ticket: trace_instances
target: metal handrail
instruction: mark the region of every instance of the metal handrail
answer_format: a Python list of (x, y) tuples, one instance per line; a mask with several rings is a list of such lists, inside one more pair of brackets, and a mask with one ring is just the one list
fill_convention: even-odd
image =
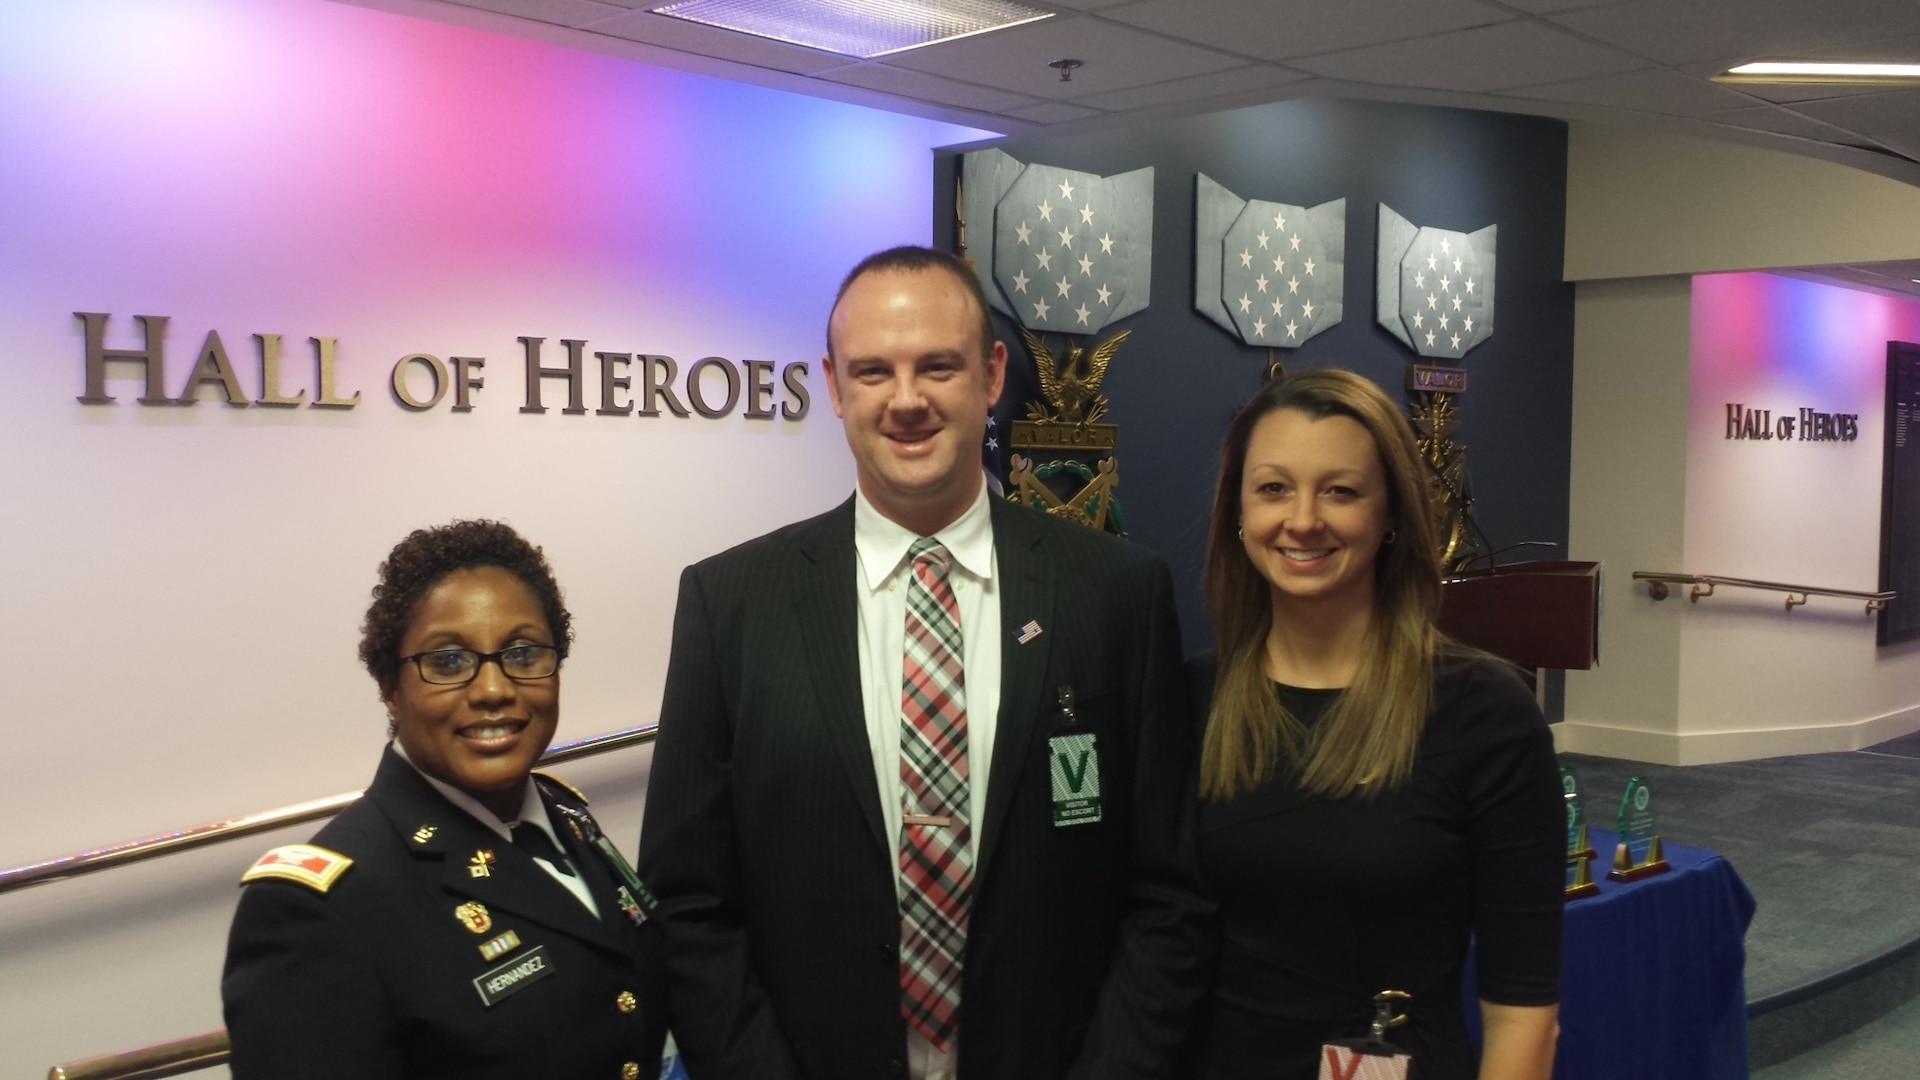
[(47, 1080), (154, 1080), (224, 1064), (231, 1058), (231, 1048), (228, 1032), (222, 1029), (200, 1035), (123, 1052), (92, 1057), (52, 1067)]
[[(363, 792), (354, 791), (46, 861), (0, 872), (0, 894), (290, 826), (335, 815), (358, 799)], [(550, 748), (539, 761), (544, 766), (651, 741), (657, 735), (658, 725), (647, 725), (592, 737)]]
[(1898, 595), (1892, 591), (1870, 592), (1824, 588), (1724, 576), (1665, 572), (1634, 571), (1631, 578), (1649, 582), (1649, 596), (1656, 601), (1667, 599), (1670, 584), (1690, 584), (1690, 601), (1696, 602), (1703, 597), (1713, 596), (1717, 585), (1788, 593), (1784, 605), (1787, 611), (1806, 604), (1812, 595), (1864, 601), (1866, 615), (1881, 610)]

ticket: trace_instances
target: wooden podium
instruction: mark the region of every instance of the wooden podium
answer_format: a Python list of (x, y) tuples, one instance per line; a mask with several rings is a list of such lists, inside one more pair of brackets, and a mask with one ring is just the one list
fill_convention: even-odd
[(1599, 564), (1593, 562), (1531, 561), (1454, 574), (1444, 580), (1439, 628), (1457, 640), (1500, 657), (1528, 670), (1553, 669), (1585, 670), (1597, 663), (1599, 648)]

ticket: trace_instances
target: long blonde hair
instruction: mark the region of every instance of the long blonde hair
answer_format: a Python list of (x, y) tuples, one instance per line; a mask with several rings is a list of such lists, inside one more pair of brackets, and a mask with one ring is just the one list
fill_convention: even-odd
[[(1269, 778), (1283, 759), (1293, 767), (1303, 792), (1337, 798), (1360, 792), (1368, 796), (1400, 786), (1408, 777), (1429, 710), (1441, 575), (1435, 516), (1428, 499), (1428, 472), (1403, 412), (1375, 383), (1344, 370), (1324, 369), (1283, 376), (1272, 381), (1234, 416), (1224, 439), (1207, 549), (1205, 585), (1219, 658), (1201, 761), (1201, 794), (1208, 799), (1226, 799), (1250, 790)], [(1317, 419), (1343, 415), (1361, 424), (1373, 439), (1388, 482), (1388, 525), (1395, 542), (1382, 545), (1375, 564), (1374, 609), (1357, 675), (1311, 731), (1282, 706), (1265, 669), (1266, 643), (1273, 621), (1270, 585), (1248, 559), (1238, 534), (1245, 461), (1253, 431), (1262, 419), (1287, 408)]]

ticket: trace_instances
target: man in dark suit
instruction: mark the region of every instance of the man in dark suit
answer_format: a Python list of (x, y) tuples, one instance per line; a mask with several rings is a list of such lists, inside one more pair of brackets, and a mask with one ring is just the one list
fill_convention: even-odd
[(993, 337), (981, 288), (964, 262), (929, 249), (899, 248), (870, 257), (849, 275), (830, 315), (825, 377), (857, 465), (858, 493), (845, 504), (692, 566), (683, 574), (641, 848), (641, 873), (660, 899), (672, 977), (672, 1028), (696, 1080), (1032, 1080), (1163, 1075), (1170, 1071), (1191, 1004), (1204, 989), (1210, 948), (1191, 847), (1190, 743), (1170, 578), (1163, 561), (1139, 547), (988, 496), (981, 464), (987, 418), (1002, 389), (1008, 353)]

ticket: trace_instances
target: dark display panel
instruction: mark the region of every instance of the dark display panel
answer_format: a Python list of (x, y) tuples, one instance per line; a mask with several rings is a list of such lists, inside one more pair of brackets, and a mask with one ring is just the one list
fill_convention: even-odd
[(1896, 597), (1879, 615), (1878, 642), (1882, 645), (1920, 638), (1920, 343), (1888, 342), (1888, 352), (1883, 469), (1879, 590), (1896, 592)]

